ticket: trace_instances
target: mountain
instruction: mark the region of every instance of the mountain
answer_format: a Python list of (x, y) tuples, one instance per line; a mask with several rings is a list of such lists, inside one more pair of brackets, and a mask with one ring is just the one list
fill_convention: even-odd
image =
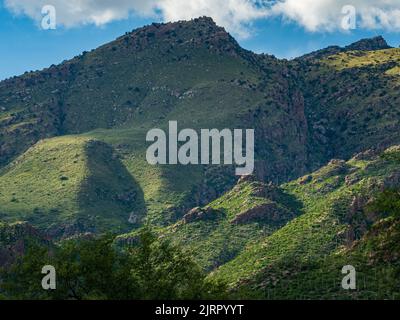
[[(63, 136), (67, 139), (88, 138), (108, 144), (119, 156), (122, 164), (135, 182), (131, 193), (143, 194), (148, 220), (163, 225), (176, 222), (192, 207), (207, 204), (234, 186), (236, 179), (230, 167), (182, 167), (155, 167), (148, 165), (144, 157), (146, 147), (145, 136), (151, 128), (166, 128), (169, 120), (177, 120), (180, 128), (256, 128), (256, 175), (262, 181), (284, 182), (299, 177), (320, 167), (333, 158), (347, 159), (356, 153), (378, 144), (389, 145), (399, 141), (396, 69), (399, 54), (398, 49), (381, 49), (387, 47), (383, 39), (364, 40), (350, 47), (364, 49), (360, 51), (344, 51), (321, 59), (305, 57), (291, 61), (279, 60), (271, 56), (254, 54), (241, 48), (233, 38), (208, 17), (186, 22), (156, 24), (135, 30), (106, 45), (56, 66), (0, 82), (0, 144), (1, 160), (4, 169), (42, 139), (57, 144), (60, 140), (54, 137)], [(16, 211), (43, 219), (42, 205), (28, 202), (23, 209), (13, 201), (13, 196), (3, 192), (0, 202), (13, 215)], [(46, 211), (63, 207), (70, 213), (82, 191), (79, 186), (66, 193), (69, 200), (60, 199)], [(76, 222), (76, 215), (69, 215), (68, 225)], [(25, 193), (21, 184), (12, 193)], [(125, 222), (132, 211), (125, 209)], [(367, 51), (371, 48), (383, 50)]]
[(367, 39), (363, 39), (345, 47), (346, 52), (347, 51), (373, 51), (386, 49), (390, 49), (393, 48), (389, 46), (386, 41), (382, 36), (378, 36), (373, 38)]
[[(334, 46), (289, 61), (244, 50), (224, 29), (219, 27), (208, 17), (187, 21), (151, 25), (129, 32), (112, 42), (57, 65), (0, 82), (0, 219), (5, 229), (21, 222), (57, 241), (85, 234), (110, 232), (118, 235), (116, 242), (122, 246), (134, 242), (141, 227), (148, 224), (156, 228), (159, 235), (181, 245), (195, 254), (196, 259), (212, 280), (225, 280), (239, 296), (263, 298), (375, 298), (364, 291), (350, 294), (328, 289), (328, 283), (336, 283), (342, 275), (336, 272), (341, 264), (357, 264), (365, 282), (364, 289), (383, 298), (394, 298), (397, 264), (388, 269), (386, 261), (397, 261), (398, 217), (380, 212), (370, 212), (368, 208), (379, 193), (400, 187), (399, 171), (400, 117), (400, 49), (389, 47), (382, 37), (362, 40), (343, 48)], [(238, 178), (232, 165), (177, 166), (152, 166), (146, 162), (146, 133), (153, 128), (167, 129), (169, 121), (177, 121), (179, 129), (255, 129), (255, 175)], [(374, 272), (389, 274), (379, 292)]]
[[(1, 160), (5, 167), (35, 144), (44, 139), (57, 143), (54, 137), (61, 136), (74, 138), (78, 136), (101, 141), (109, 145), (120, 155), (121, 161), (138, 184), (146, 202), (148, 220), (162, 225), (176, 221), (195, 205), (203, 205), (230, 189), (238, 179), (232, 174), (233, 168), (221, 166), (217, 167), (155, 167), (148, 165), (145, 159), (146, 133), (153, 128), (166, 128), (169, 120), (177, 120), (180, 128), (256, 128), (257, 172), (261, 179), (283, 181), (307, 172), (306, 122), (302, 97), (284, 62), (265, 55), (259, 56), (240, 48), (233, 38), (209, 18), (201, 18), (194, 21), (152, 25), (129, 33), (113, 42), (57, 66), (4, 81), (0, 85), (0, 123), (1, 131), (0, 142)], [(6, 198), (7, 207), (15, 211), (21, 209)], [(28, 205), (26, 209), (27, 214), (33, 213), (36, 206)], [(73, 192), (80, 193), (76, 187)]]

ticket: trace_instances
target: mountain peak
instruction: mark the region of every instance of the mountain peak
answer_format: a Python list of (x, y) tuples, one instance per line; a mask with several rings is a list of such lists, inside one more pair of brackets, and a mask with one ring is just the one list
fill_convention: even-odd
[(193, 19), (190, 21), (188, 22), (197, 23), (204, 23), (218, 27), (216, 23), (213, 19), (213, 18), (206, 16), (203, 16)]
[(344, 47), (336, 46), (330, 46), (326, 48), (315, 51), (304, 55), (297, 59), (304, 60), (309, 60), (322, 59), (328, 56), (337, 54), (341, 52), (352, 51), (370, 51), (388, 49), (393, 48), (388, 45), (385, 39), (381, 36), (377, 36), (377, 37), (362, 39), (349, 45)]
[(126, 34), (127, 35), (134, 36), (139, 35), (148, 34), (150, 33), (156, 37), (161, 35), (162, 36), (177, 32), (182, 33), (182, 31), (191, 31), (194, 33), (204, 31), (202, 32), (213, 33), (218, 32), (228, 34), (224, 28), (220, 27), (215, 23), (213, 19), (209, 17), (205, 16), (189, 20), (183, 20), (174, 22), (158, 23), (153, 23), (149, 25), (136, 29), (132, 30), (133, 31)]
[(360, 40), (345, 47), (345, 50), (349, 51), (354, 50), (365, 51), (369, 51), (387, 49), (391, 48), (386, 41), (382, 36), (376, 36), (378, 37), (369, 38)]
[[(204, 16), (195, 19), (164, 23), (155, 23), (132, 31), (117, 39), (123, 47), (132, 47), (140, 50), (146, 48), (157, 46), (164, 45), (170, 48), (175, 47), (189, 46), (194, 47), (206, 47), (215, 51), (224, 52), (234, 54), (240, 52), (241, 48), (237, 42), (224, 28), (217, 25), (212, 18)], [(112, 47), (118, 43), (111, 43)]]

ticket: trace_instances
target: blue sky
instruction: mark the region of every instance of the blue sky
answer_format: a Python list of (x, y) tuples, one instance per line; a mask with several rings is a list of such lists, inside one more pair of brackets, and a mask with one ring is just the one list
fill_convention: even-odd
[[(2, 44), (0, 48), (0, 80), (12, 76), (21, 74), (26, 71), (42, 69), (52, 64), (56, 64), (79, 54), (83, 51), (88, 51), (114, 39), (128, 31), (155, 21), (167, 20), (175, 17), (171, 15), (145, 17), (146, 15), (129, 14), (125, 17), (113, 19), (106, 23), (97, 26), (91, 23), (74, 25), (67, 28), (62, 25), (55, 30), (42, 30), (39, 26), (39, 22), (28, 13), (24, 14), (18, 14), (5, 7), (3, 0), (0, 7), (0, 35)], [(307, 24), (278, 15), (259, 19), (246, 20), (246, 27), (249, 34), (245, 37), (240, 36), (240, 30), (232, 28), (228, 20), (220, 17), (220, 21), (228, 21), (226, 26), (233, 34), (244, 48), (260, 53), (263, 52), (276, 55), (281, 58), (290, 58), (331, 45), (345, 45), (363, 38), (383, 35), (390, 45), (398, 47), (400, 43), (400, 34), (399, 29), (391, 28), (359, 28), (346, 32), (335, 28), (329, 31), (324, 29), (311, 31)]]
[(8, 11), (2, 6), (0, 9), (0, 38), (2, 44), (0, 48), (0, 79), (4, 79), (8, 77), (21, 74), (27, 71), (42, 69), (53, 64), (57, 64), (66, 59), (69, 59), (81, 53), (95, 48), (114, 39), (128, 31), (141, 26), (150, 22), (150, 20), (134, 17), (127, 20), (117, 21), (104, 26), (98, 27), (91, 25), (66, 29), (62, 27), (55, 30), (44, 30), (40, 28), (36, 22), (27, 17), (20, 16), (16, 17)]

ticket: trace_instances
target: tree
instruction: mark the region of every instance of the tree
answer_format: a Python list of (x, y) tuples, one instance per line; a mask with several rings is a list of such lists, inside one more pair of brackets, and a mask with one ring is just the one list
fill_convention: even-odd
[[(200, 299), (221, 298), (225, 297), (225, 285), (212, 283), (207, 280), (206, 275), (190, 256), (180, 248), (165, 240), (159, 240), (155, 234), (147, 227), (140, 231), (137, 243), (131, 247), (118, 250), (114, 245), (114, 237), (107, 235), (97, 238), (66, 241), (54, 250), (33, 246), (29, 249), (27, 254), (19, 260), (10, 268), (2, 272), (1, 276), (3, 280), (2, 289), (7, 297), (14, 299), (56, 299), (60, 300), (69, 299), (79, 300), (88, 299), (114, 299), (123, 300), (146, 299)], [(42, 276), (41, 271), (44, 265), (51, 265), (55, 267), (57, 289), (46, 291), (41, 287)]]

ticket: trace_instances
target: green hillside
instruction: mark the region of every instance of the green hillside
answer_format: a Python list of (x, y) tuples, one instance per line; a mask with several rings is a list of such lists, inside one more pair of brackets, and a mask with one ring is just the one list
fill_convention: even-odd
[[(82, 224), (82, 230), (98, 232), (113, 231), (126, 231), (139, 224), (145, 213), (143, 197), (141, 190), (110, 147), (102, 142), (80, 137), (61, 137), (41, 141), (2, 170), (0, 181), (0, 220), (6, 222), (11, 222), (21, 220), (26, 221), (56, 236), (72, 234), (79, 231)], [(135, 220), (130, 223), (129, 218)]]
[[(375, 242), (375, 248), (380, 252), (383, 248), (376, 241), (385, 242), (379, 237), (385, 237), (385, 223), (382, 219), (389, 219), (386, 224), (390, 224), (391, 218), (387, 212), (378, 212), (367, 210), (369, 204), (380, 191), (392, 188), (398, 188), (400, 183), (399, 166), (400, 147), (388, 148), (382, 155), (375, 155), (372, 151), (361, 154), (347, 162), (333, 160), (329, 165), (310, 175), (281, 186), (284, 190), (298, 199), (304, 206), (304, 213), (270, 235), (250, 245), (235, 258), (215, 271), (210, 277), (227, 280), (234, 288), (241, 283), (249, 283), (261, 290), (262, 294), (273, 295), (277, 298), (287, 297), (298, 298), (306, 297), (315, 298), (324, 296), (334, 298), (334, 292), (340, 291), (341, 268), (346, 265), (362, 266), (367, 275), (372, 277), (364, 263), (369, 255), (370, 245), (366, 242), (371, 241)], [(372, 293), (380, 280), (376, 277), (375, 282), (370, 284), (369, 288)], [(302, 290), (291, 292), (300, 283), (304, 285), (308, 283), (309, 287), (301, 287)], [(381, 264), (380, 272), (390, 272), (391, 268), (385, 270)], [(398, 228), (395, 220), (389, 228)], [(395, 292), (387, 289), (382, 295)], [(383, 230), (381, 234), (377, 233), (379, 226)], [(326, 274), (326, 278), (317, 276)]]
[[(245, 248), (247, 244), (261, 237), (266, 237), (300, 213), (294, 198), (272, 184), (267, 185), (256, 181), (248, 181), (244, 180), (226, 194), (202, 208), (198, 207), (191, 210), (178, 222), (166, 228), (159, 230), (162, 235), (183, 246), (193, 253), (198, 263), (207, 270), (211, 270), (229, 261), (236, 256)], [(118, 240), (123, 243), (135, 238), (136, 233), (120, 236)]]
[(372, 147), (387, 147), (399, 143), (399, 125), (400, 113), (398, 92), (399, 88), (399, 75), (396, 71), (400, 64), (400, 51), (396, 48), (389, 48), (382, 38), (375, 38), (370, 41), (373, 46), (379, 39), (385, 43), (378, 42), (382, 49), (366, 50), (358, 50), (365, 45), (361, 40), (362, 45), (356, 43), (348, 49), (343, 49), (336, 53), (319, 56), (313, 60), (308, 57), (295, 59), (292, 66), (301, 73), (299, 84), (302, 88), (305, 100), (305, 107), (309, 132), (308, 139), (312, 142), (316, 159), (322, 160), (321, 166), (333, 158), (344, 159), (349, 159), (356, 153), (364, 151)]

